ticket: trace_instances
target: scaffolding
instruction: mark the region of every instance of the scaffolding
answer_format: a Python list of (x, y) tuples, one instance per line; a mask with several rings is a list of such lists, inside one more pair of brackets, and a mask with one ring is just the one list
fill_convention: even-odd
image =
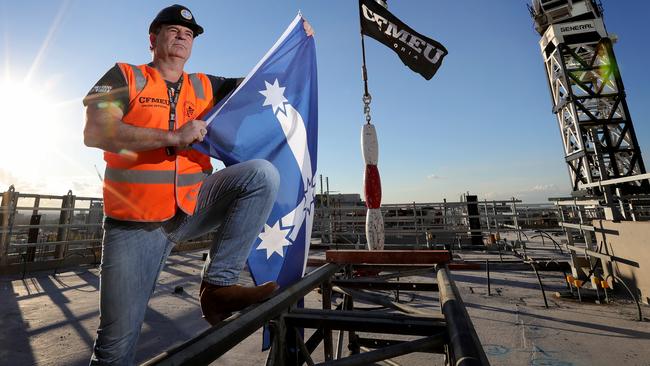
[[(448, 251), (404, 251), (400, 253), (393, 251), (327, 251), (328, 263), (311, 272), (302, 279), (266, 302), (230, 318), (195, 337), (147, 361), (143, 365), (208, 365), (265, 324), (269, 324), (271, 331), (271, 346), (266, 365), (314, 365), (314, 350), (322, 344), (324, 362), (316, 365), (366, 365), (414, 352), (424, 352), (444, 354), (447, 365), (489, 365), (458, 290), (445, 264), (451, 257)], [(379, 290), (399, 291), (403, 290), (439, 293), (439, 303), (431, 309), (416, 308), (394, 301), (389, 297), (377, 292)], [(318, 287), (322, 295), (322, 309), (303, 309), (295, 305), (307, 294)], [(355, 307), (355, 302), (370, 302), (380, 306), (385, 311), (368, 311)], [(406, 282), (405, 277), (424, 274), (435, 276), (436, 281)], [(354, 277), (361, 269), (385, 272), (381, 277)], [(309, 338), (303, 335), (303, 328), (315, 329)], [(361, 336), (361, 332), (384, 336)], [(343, 354), (345, 339), (349, 353)], [(396, 336), (408, 336), (410, 339), (396, 339)]]

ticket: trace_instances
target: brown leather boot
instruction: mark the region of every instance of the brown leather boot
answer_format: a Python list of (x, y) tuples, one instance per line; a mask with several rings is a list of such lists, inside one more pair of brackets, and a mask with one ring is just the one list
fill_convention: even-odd
[(213, 326), (230, 316), (233, 312), (241, 310), (253, 304), (261, 302), (269, 298), (279, 287), (275, 282), (267, 282), (259, 286), (251, 287), (246, 287), (239, 285), (223, 286), (215, 285), (202, 281), (200, 289), (200, 300), (201, 308), (204, 318)]

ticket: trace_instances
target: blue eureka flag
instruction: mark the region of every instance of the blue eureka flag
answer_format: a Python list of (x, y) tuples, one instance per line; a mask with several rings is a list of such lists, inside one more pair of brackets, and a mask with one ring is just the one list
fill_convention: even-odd
[(304, 274), (310, 241), (314, 209), (314, 196), (317, 153), (318, 110), (317, 105), (317, 70), (314, 38), (306, 35), (301, 14), (298, 14), (279, 39), (236, 89), (213, 108), (204, 118), (208, 123), (208, 133), (203, 143), (193, 145), (196, 149), (222, 161), (227, 166), (248, 160), (260, 158), (272, 162), (280, 173), (281, 183), (278, 195), (269, 218), (254, 244), (248, 259), (248, 264), (256, 285), (275, 280), (283, 289), (298, 281)]

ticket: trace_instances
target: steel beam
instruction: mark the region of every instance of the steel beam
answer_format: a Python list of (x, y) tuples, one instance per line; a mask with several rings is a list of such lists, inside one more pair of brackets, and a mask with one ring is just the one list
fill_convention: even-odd
[(2, 193), (2, 200), (0, 204), (0, 266), (6, 266), (9, 262), (9, 251), (11, 232), (16, 212), (15, 208), (17, 205), (18, 194), (12, 185), (7, 192)]
[(372, 251), (364, 250), (328, 250), (326, 253), (326, 261), (342, 264), (358, 264), (362, 263), (373, 264), (435, 264), (448, 262), (451, 258), (450, 253), (445, 250), (376, 250)]
[(617, 235), (620, 233), (616, 230), (598, 228), (591, 225), (585, 225), (577, 223), (573, 223), (559, 222), (558, 224), (559, 226), (567, 229), (580, 230), (603, 233), (613, 235)]
[(340, 265), (332, 264), (327, 264), (315, 270), (296, 283), (265, 302), (249, 310), (242, 313), (237, 317), (223, 322), (203, 332), (197, 336), (177, 346), (170, 349), (147, 361), (142, 365), (206, 365), (218, 358), (265, 324), (269, 320), (277, 317), (316, 287), (328, 279), (340, 269)]
[(436, 335), (399, 344), (382, 348), (374, 351), (357, 354), (342, 359), (316, 364), (320, 366), (348, 366), (367, 365), (376, 362), (415, 352), (426, 352), (432, 349), (437, 349), (444, 345), (446, 341), (444, 331)]
[(593, 231), (591, 232), (597, 231), (595, 227), (591, 225), (573, 224), (574, 223), (558, 222), (559, 226), (564, 228), (576, 230)]
[[(74, 211), (68, 209), (75, 208), (75, 197), (72, 193), (72, 191), (68, 191), (67, 195), (63, 196), (61, 210), (59, 220), (59, 225), (70, 225), (74, 216)], [(70, 230), (69, 226), (66, 227), (60, 226), (57, 231), (57, 241), (62, 242), (67, 241)], [(63, 244), (55, 246), (55, 252), (54, 257), (58, 259), (64, 258), (68, 249), (69, 244)]]
[[(602, 205), (600, 201), (596, 199), (578, 199), (574, 198), (570, 199), (556, 198), (558, 199), (553, 199), (555, 205), (560, 206), (597, 206)], [(548, 199), (551, 200), (551, 198)]]
[(338, 286), (347, 288), (358, 289), (383, 290), (394, 290), (417, 291), (431, 291), (438, 292), (438, 283), (427, 283), (405, 282), (392, 282), (371, 280), (351, 279), (339, 279), (332, 281), (332, 284)]
[(645, 174), (641, 174), (612, 179), (604, 180), (592, 183), (587, 184), (579, 183), (579, 188), (582, 189), (598, 187), (615, 184), (625, 183), (646, 180), (650, 180), (650, 172)]
[[(333, 342), (332, 333), (331, 329), (323, 328), (323, 341), (324, 345), (323, 348), (325, 361), (333, 359)], [(330, 280), (324, 281), (321, 287), (322, 293), (322, 306), (324, 310), (330, 310), (332, 307), (332, 285)]]
[[(354, 267), (355, 270), (366, 269), (371, 269), (389, 272), (390, 271), (394, 271), (399, 273), (401, 277), (405, 277), (411, 275), (405, 272), (410, 271), (416, 271), (414, 270), (422, 271), (422, 273), (426, 273), (427, 270), (429, 274), (435, 271), (435, 266), (430, 264), (426, 265), (420, 265), (398, 264), (389, 265), (371, 264), (355, 264)], [(390, 278), (394, 277), (398, 274), (390, 274)], [(379, 275), (378, 278), (382, 278), (383, 275)]]
[(603, 253), (596, 252), (583, 247), (579, 247), (571, 245), (565, 246), (570, 250), (574, 251), (577, 253), (584, 253), (585, 256), (589, 256), (598, 258), (604, 261), (611, 262), (617, 262), (628, 265), (633, 267), (640, 268), (639, 263), (623, 258)]
[[(367, 349), (378, 349), (405, 343), (409, 340), (395, 340), (375, 338), (361, 337), (357, 337), (357, 342), (363, 351), (364, 347), (367, 353)], [(440, 354), (445, 354), (444, 346), (440, 345), (442, 346), (435, 348), (431, 348), (427, 350), (423, 350), (420, 352), (426, 352)]]
[(338, 287), (334, 287), (334, 290), (353, 297), (354, 299), (369, 302), (409, 314), (423, 315), (432, 316), (437, 314), (431, 310), (413, 307), (406, 304), (394, 302), (387, 296), (377, 294), (361, 290), (343, 289)]
[(284, 319), (288, 326), (297, 327), (313, 328), (315, 329), (326, 327), (330, 329), (376, 333), (429, 336), (441, 332), (445, 330), (445, 322), (435, 317), (414, 316), (401, 314), (366, 312), (344, 310), (340, 311), (334, 310), (300, 309), (296, 309), (285, 315)]

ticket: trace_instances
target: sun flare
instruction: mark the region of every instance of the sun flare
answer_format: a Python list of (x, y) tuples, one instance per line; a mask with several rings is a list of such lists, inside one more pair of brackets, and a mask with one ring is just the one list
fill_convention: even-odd
[(0, 136), (2, 136), (0, 144), (0, 154), (3, 168), (8, 169), (14, 173), (33, 173), (36, 164), (42, 164), (50, 159), (52, 154), (47, 152), (55, 148), (57, 137), (57, 127), (61, 122), (58, 116), (58, 108), (55, 99), (34, 85), (8, 80), (0, 80)]

